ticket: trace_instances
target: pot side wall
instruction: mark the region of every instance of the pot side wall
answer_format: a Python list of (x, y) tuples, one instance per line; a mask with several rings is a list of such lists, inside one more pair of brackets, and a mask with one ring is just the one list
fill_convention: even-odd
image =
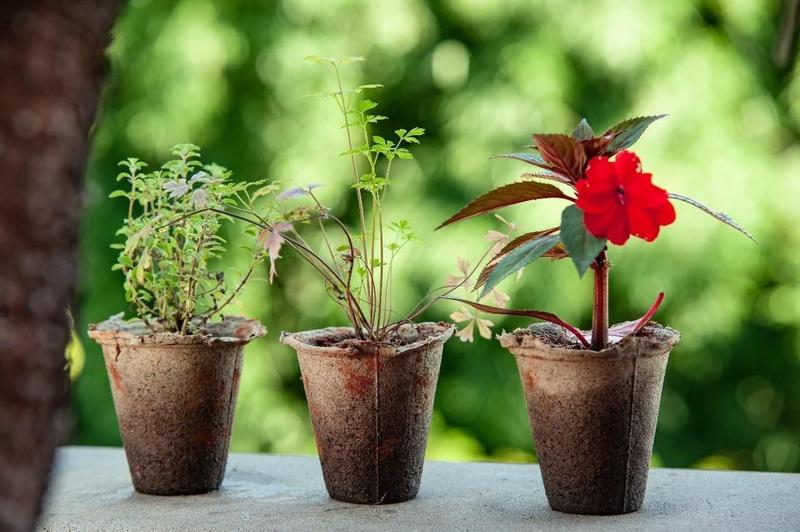
[(538, 324), (527, 331), (507, 335), (500, 340), (515, 356), (527, 403), (530, 421), (547, 497), (552, 509), (569, 513), (608, 515), (637, 511), (643, 503), (659, 409), (660, 399), (669, 352), (680, 336), (671, 329), (652, 324), (651, 337), (629, 337), (601, 352), (550, 347), (536, 337), (537, 331), (552, 332), (552, 326)]
[(218, 489), (224, 477), (242, 362), (242, 344), (134, 345), (103, 343), (103, 350), (113, 398), (134, 487), (141, 493), (167, 495), (202, 493)]
[(450, 335), (449, 331), (444, 339), (417, 347), (397, 355), (369, 354), (346, 356), (326, 356), (298, 347), (297, 352), (326, 487), (331, 497), (342, 501), (369, 504), (401, 502), (414, 498), (419, 490), (444, 342)]

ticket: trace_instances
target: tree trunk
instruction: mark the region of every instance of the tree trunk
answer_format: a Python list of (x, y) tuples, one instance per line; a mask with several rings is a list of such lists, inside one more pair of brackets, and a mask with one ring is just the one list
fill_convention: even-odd
[(0, 205), (0, 530), (19, 531), (31, 530), (35, 526), (57, 443), (63, 433), (68, 384), (65, 372), (65, 348), (69, 335), (67, 312), (74, 295), (77, 222), (80, 205), (80, 183), (89, 143), (88, 133), (93, 120), (104, 73), (104, 52), (116, 12), (115, 0), (4, 0), (0, 17)]

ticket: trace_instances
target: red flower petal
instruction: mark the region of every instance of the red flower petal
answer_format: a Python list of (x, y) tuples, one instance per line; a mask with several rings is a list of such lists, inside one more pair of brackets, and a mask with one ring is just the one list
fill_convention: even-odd
[(616, 173), (620, 182), (626, 184), (629, 179), (641, 173), (641, 164), (638, 156), (634, 153), (626, 150), (618, 153), (616, 156), (614, 165)]
[(598, 213), (614, 207), (619, 204), (619, 196), (615, 189), (607, 190), (604, 189), (597, 191), (593, 188), (587, 179), (583, 179), (577, 183), (578, 198), (576, 203), (579, 208), (586, 212), (591, 212)]
[(631, 233), (630, 233), (627, 216), (623, 215), (616, 216), (608, 232), (607, 239), (615, 245), (623, 245), (628, 239)]
[(577, 196), (576, 205), (584, 211), (584, 222), (588, 231), (598, 238), (607, 238), (612, 244), (623, 245), (632, 234), (648, 241), (652, 241), (658, 236), (661, 226), (670, 225), (675, 219), (675, 212), (669, 200), (667, 191), (652, 184), (652, 174), (642, 172), (639, 158), (633, 152), (623, 151), (617, 154), (613, 162), (606, 157), (595, 157), (590, 160), (585, 173), (585, 178), (576, 183)]
[(676, 212), (671, 202), (668, 199), (655, 208), (651, 210), (653, 218), (659, 225), (664, 226), (671, 224), (676, 220)]
[(589, 186), (596, 191), (607, 189), (616, 189), (618, 183), (615, 171), (614, 165), (607, 157), (601, 156), (590, 159), (585, 172), (586, 179), (589, 181)]
[(666, 190), (659, 188), (651, 183), (651, 174), (643, 173), (634, 178), (624, 187), (625, 195), (627, 202), (641, 205), (646, 208), (656, 208), (669, 199)]
[(653, 219), (650, 212), (636, 205), (628, 205), (627, 212), (630, 229), (631, 234), (642, 238), (646, 241), (651, 242), (658, 236), (659, 230), (659, 226)]
[(596, 213), (584, 212), (584, 223), (588, 231), (595, 236), (599, 238), (606, 238), (614, 225), (618, 225), (618, 220), (623, 220), (626, 234), (627, 232), (627, 218), (624, 208), (618, 205), (603, 212)]

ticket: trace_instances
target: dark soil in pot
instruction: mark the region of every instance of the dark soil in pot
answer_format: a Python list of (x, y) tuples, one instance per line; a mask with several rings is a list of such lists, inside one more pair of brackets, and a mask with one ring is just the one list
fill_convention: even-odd
[(601, 351), (584, 350), (566, 330), (551, 324), (539, 324), (501, 336), (500, 343), (514, 354), (522, 382), (546, 493), (550, 506), (555, 510), (569, 513), (606, 515), (627, 513), (639, 510), (643, 501), (651, 456), (662, 387), (669, 352), (679, 339), (679, 332), (651, 322), (638, 335), (627, 337)]
[(342, 501), (366, 504), (396, 503), (412, 499), (418, 494), (424, 462), (424, 457), (444, 343), (453, 333), (452, 325), (439, 323), (403, 324), (391, 345), (355, 341), (353, 328), (332, 328), (282, 335), (281, 342), (294, 348), (297, 353), (326, 486), (331, 497)]
[(116, 317), (90, 328), (89, 335), (102, 346), (121, 433), (134, 487), (138, 492), (156, 495), (184, 495), (208, 492), (219, 488), (223, 480), (242, 363), (243, 345), (266, 332), (258, 322), (239, 318), (227, 318), (220, 322), (203, 326), (196, 334), (183, 336), (166, 332), (154, 333), (140, 322), (127, 323)]

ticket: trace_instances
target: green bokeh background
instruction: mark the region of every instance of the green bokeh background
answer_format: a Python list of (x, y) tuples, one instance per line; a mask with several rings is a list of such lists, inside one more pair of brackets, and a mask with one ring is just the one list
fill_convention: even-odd
[[(668, 295), (657, 319), (683, 332), (683, 339), (670, 358), (656, 438), (654, 464), (668, 466), (800, 471), (800, 133), (800, 66), (778, 67), (770, 60), (783, 4), (777, 0), (570, 0), (391, 0), (175, 1), (135, 0), (122, 10), (109, 51), (111, 65), (86, 176), (86, 207), (80, 256), (82, 277), (75, 317), (85, 353), (84, 368), (75, 381), (73, 444), (120, 445), (120, 439), (100, 350), (84, 334), (87, 324), (126, 309), (119, 272), (112, 272), (114, 232), (124, 218), (125, 202), (105, 199), (115, 187), (116, 161), (132, 154), (156, 164), (174, 143), (188, 141), (203, 146), (206, 159), (230, 167), (239, 179), (279, 178), (284, 184), (326, 183), (319, 195), (340, 215), (353, 216), (352, 191), (336, 109), (330, 100), (306, 96), (330, 88), (330, 70), (302, 61), (306, 55), (366, 55), (367, 61), (348, 70), (352, 84), (379, 82), (386, 86), (372, 95), (391, 118), (380, 131), (419, 125), (428, 130), (414, 160), (397, 166), (387, 217), (409, 219), (421, 237), (398, 262), (395, 300), (401, 312), (454, 271), (457, 255), (475, 261), (485, 248), (484, 233), (500, 225), (489, 216), (433, 233), (432, 229), (465, 202), (488, 188), (510, 182), (528, 168), (514, 161), (489, 161), (488, 156), (527, 145), (533, 132), (568, 131), (584, 115), (599, 129), (636, 114), (670, 113), (646, 133), (636, 149), (657, 184), (727, 211), (756, 235), (758, 246), (689, 206), (678, 205), (678, 221), (650, 245), (638, 239), (612, 251), (611, 319), (618, 322), (640, 316), (660, 289)], [(345, 324), (312, 271), (286, 250), (276, 284), (253, 283), (242, 297), (237, 311), (264, 321), (271, 333), (247, 348), (232, 445), (239, 452), (314, 453), (313, 439), (294, 353), (277, 342), (279, 332)], [(533, 460), (535, 455), (514, 360), (493, 341), (462, 343), (454, 338), (446, 346), (428, 455), (438, 460)], [(591, 320), (591, 280), (579, 281), (569, 261), (543, 261), (528, 268), (520, 282), (505, 281), (514, 306), (546, 309), (586, 328)], [(562, 204), (510, 208), (503, 214), (528, 229), (551, 226)], [(445, 319), (457, 306), (445, 302), (428, 311), (428, 320)], [(524, 319), (492, 317), (498, 331), (526, 325)], [(234, 249), (224, 267), (242, 266), (247, 258)]]

